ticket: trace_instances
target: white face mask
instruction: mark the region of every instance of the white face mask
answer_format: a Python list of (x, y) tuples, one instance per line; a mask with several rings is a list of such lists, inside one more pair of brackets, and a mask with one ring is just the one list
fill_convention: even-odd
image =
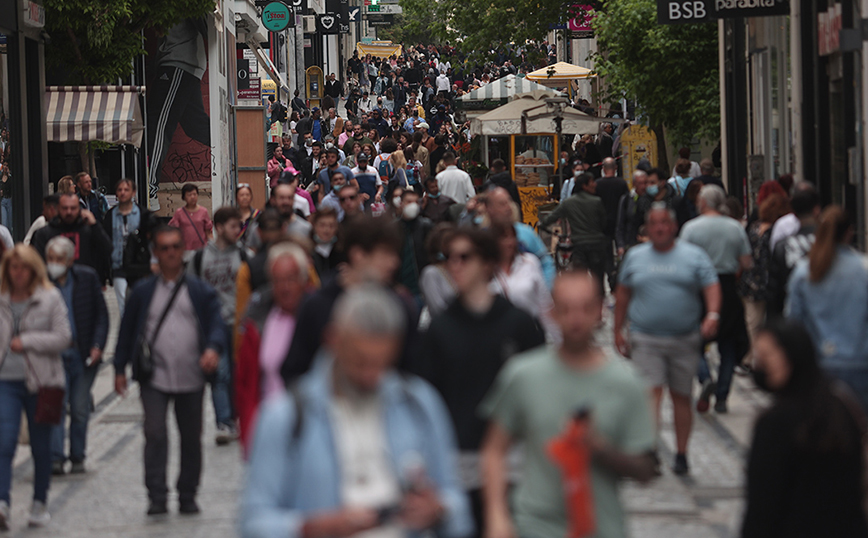
[(49, 262), (46, 267), (48, 275), (52, 280), (56, 280), (66, 274), (67, 270), (67, 266), (63, 264)]
[(403, 218), (406, 220), (413, 220), (419, 216), (420, 210), (420, 205), (416, 202), (412, 202), (403, 207)]
[(392, 200), (393, 206), (397, 208), (400, 208), (401, 204), (401, 197), (399, 196), (394, 196)]

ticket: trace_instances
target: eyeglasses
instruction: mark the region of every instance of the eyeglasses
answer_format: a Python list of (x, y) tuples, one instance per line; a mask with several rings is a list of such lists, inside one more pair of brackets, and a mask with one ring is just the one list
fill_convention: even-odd
[(454, 252), (449, 254), (445, 257), (448, 263), (457, 262), (466, 263), (476, 255), (475, 253), (471, 252)]
[(340, 196), (339, 199), (342, 202), (349, 201), (357, 199), (358, 195), (356, 194), (357, 195), (344, 196)]
[(183, 244), (179, 243), (172, 243), (174, 244), (162, 245), (157, 245), (156, 250), (160, 252), (167, 252), (173, 250), (183, 250)]

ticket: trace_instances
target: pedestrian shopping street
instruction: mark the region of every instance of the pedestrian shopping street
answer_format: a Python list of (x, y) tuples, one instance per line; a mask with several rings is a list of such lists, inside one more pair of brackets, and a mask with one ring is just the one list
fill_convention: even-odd
[[(52, 477), (49, 505), (52, 521), (45, 529), (26, 529), (32, 478), (32, 467), (27, 446), (21, 445), (16, 459), (12, 491), (12, 516), (10, 538), (28, 537), (101, 538), (155, 538), (180, 536), (192, 538), (228, 538), (238, 536), (237, 513), (244, 476), (244, 468), (238, 443), (220, 448), (214, 444), (213, 408), (206, 402), (203, 474), (199, 497), (202, 514), (195, 516), (177, 515), (175, 499), (169, 499), (170, 516), (162, 518), (146, 517), (147, 495), (142, 480), (143, 416), (136, 385), (123, 399), (113, 392), (114, 371), (106, 362), (96, 381), (93, 392), (97, 410), (89, 428), (87, 474)], [(661, 453), (663, 475), (648, 486), (629, 485), (623, 490), (630, 515), (631, 536), (635, 538), (728, 538), (736, 535), (742, 519), (744, 468), (754, 418), (767, 402), (748, 377), (736, 377), (728, 415), (696, 415), (690, 447), (692, 471), (687, 477), (675, 477), (669, 467), (674, 454), (674, 437), (670, 408), (664, 406)], [(172, 441), (169, 478), (171, 485), (177, 474), (177, 429), (172, 425), (169, 429)], [(115, 330), (117, 311), (113, 293), (110, 289), (106, 294)], [(611, 331), (608, 326), (597, 333), (599, 340), (611, 347)]]

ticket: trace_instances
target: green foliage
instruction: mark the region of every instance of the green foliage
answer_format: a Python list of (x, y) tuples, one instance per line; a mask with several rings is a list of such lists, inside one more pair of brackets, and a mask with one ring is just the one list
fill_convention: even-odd
[(689, 143), (694, 137), (711, 141), (719, 139), (720, 125), (718, 51), (716, 23), (671, 25), (659, 25), (656, 21), (656, 5), (654, 0), (607, 0), (594, 22), (600, 52), (594, 56), (595, 70), (602, 78), (606, 87), (603, 94), (604, 100), (613, 102), (624, 96), (637, 102), (638, 110), (652, 126), (664, 125), (670, 141), (679, 146)]
[(215, 0), (44, 0), (47, 30), (51, 36), (51, 43), (45, 47), (49, 66), (69, 68), (73, 83), (97, 84), (114, 82), (119, 78), (126, 77), (131, 72), (133, 59), (144, 52), (141, 31), (152, 28), (162, 32), (185, 18), (205, 15), (214, 9)]
[(527, 40), (535, 41), (544, 40), (551, 24), (557, 22), (564, 9), (563, 0), (515, 0), (492, 2), (488, 0), (401, 0), (406, 23), (412, 31), (424, 33), (457, 46), (464, 52), (478, 59), (486, 57), (489, 51), (515, 44), (524, 44)]
[(419, 13), (406, 14), (394, 16), (394, 23), (388, 27), (381, 27), (377, 29), (377, 33), (378, 39), (389, 40), (397, 44), (403, 44), (406, 46), (412, 46), (420, 44), (426, 46), (430, 44), (438, 45), (442, 44), (441, 40), (427, 29), (434, 23), (431, 10), (427, 10)]

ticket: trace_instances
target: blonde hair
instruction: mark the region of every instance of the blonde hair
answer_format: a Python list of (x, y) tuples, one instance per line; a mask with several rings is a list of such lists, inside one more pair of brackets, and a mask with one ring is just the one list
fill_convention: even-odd
[(58, 182), (57, 190), (58, 194), (75, 193), (75, 186), (74, 181), (72, 176), (68, 175), (62, 177)]
[(32, 278), (27, 290), (31, 294), (39, 287), (51, 289), (52, 285), (47, 276), (46, 266), (38, 253), (33, 247), (19, 243), (5, 252), (0, 263), (0, 292), (5, 293), (9, 293), (12, 287), (9, 272), (9, 266), (13, 258), (16, 258), (28, 266), (32, 273)]
[(406, 168), (407, 163), (406, 159), (402, 151), (397, 150), (392, 152), (389, 159), (392, 165), (396, 168)]

